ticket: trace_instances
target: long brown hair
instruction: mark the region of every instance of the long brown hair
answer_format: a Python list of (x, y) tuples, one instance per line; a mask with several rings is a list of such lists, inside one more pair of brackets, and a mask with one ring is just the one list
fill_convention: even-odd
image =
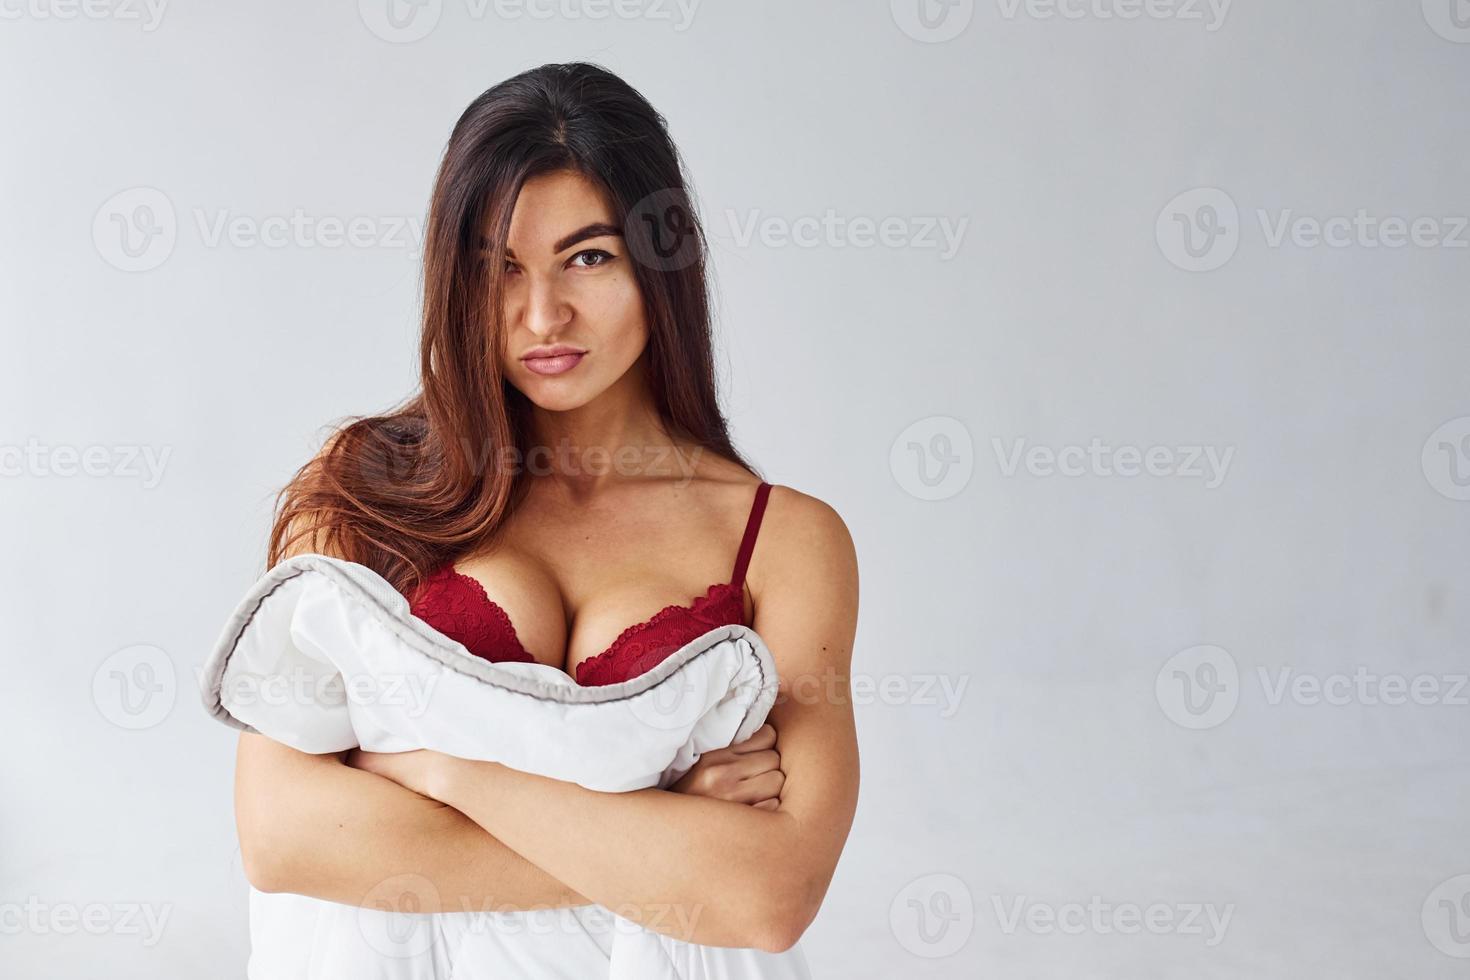
[(526, 490), (525, 468), (502, 465), (531, 451), (531, 405), (502, 375), (499, 357), (505, 334), (499, 301), (510, 217), (522, 184), (532, 176), (560, 170), (574, 170), (600, 185), (623, 230), (645, 307), (650, 336), (644, 355), (654, 405), (666, 431), (751, 469), (732, 444), (716, 395), (706, 268), (706, 244), (678, 154), (661, 115), (624, 80), (595, 64), (543, 64), (497, 84), (475, 99), (456, 122), (437, 173), (425, 231), (419, 391), (383, 415), (350, 418), (339, 424), (319, 455), (301, 468), (278, 496), (267, 561), (272, 566), (307, 542), (307, 547), (371, 567), (405, 592), (440, 564), (493, 539)]

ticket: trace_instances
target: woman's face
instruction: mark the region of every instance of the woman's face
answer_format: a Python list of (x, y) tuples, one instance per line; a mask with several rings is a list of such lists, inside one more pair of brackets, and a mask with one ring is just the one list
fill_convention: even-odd
[(598, 186), (579, 173), (560, 171), (531, 178), (524, 183), (514, 206), (507, 245), (503, 314), (507, 335), (501, 366), (506, 379), (534, 404), (546, 410), (564, 411), (584, 406), (626, 376), (646, 346), (648, 332), (643, 301), (620, 229)]

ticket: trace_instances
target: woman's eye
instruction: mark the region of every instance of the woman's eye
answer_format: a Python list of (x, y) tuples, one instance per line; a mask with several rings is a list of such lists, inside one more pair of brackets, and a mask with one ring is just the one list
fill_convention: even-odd
[(606, 264), (614, 258), (612, 254), (600, 249), (588, 249), (579, 253), (571, 259), (573, 263), (578, 263), (587, 268), (591, 268)]
[(512, 275), (518, 271), (518, 267), (512, 262), (507, 261), (505, 265), (504, 270), (506, 275)]

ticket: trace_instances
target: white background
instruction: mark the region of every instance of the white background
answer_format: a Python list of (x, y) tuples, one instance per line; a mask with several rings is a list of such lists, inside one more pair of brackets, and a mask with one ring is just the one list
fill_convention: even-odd
[[(820, 977), (1452, 977), (1470, 956), (1470, 864), (1466, 638), (1470, 628), (1470, 349), (1470, 231), (1470, 25), (1465, 0), (1242, 0), (1222, 10), (1194, 1), (931, 4), (925, 29), (915, 3), (717, 0), (610, 7), (430, 0), (400, 32), (387, 27), (384, 3), (174, 2), (155, 13), (106, 0), (84, 11), (61, 0), (0, 0), (0, 614), (6, 675), (0, 687), (0, 973), (9, 978), (218, 978), (244, 975), (245, 893), (231, 811), (232, 735), (198, 707), (195, 673), (240, 594), (261, 570), (272, 495), (338, 417), (383, 409), (414, 385), (418, 247), (398, 219), (422, 220), (437, 160), (458, 113), (488, 85), (544, 61), (595, 60), (622, 74), (664, 112), (691, 170), (715, 254), (723, 394), (738, 442), (772, 479), (828, 500), (853, 530), (863, 574), (856, 670), (887, 690), (859, 708), (863, 777), (859, 817), (822, 913), (803, 944)], [(1090, 445), (1230, 452), (1223, 476), (1120, 474), (1105, 460), (1063, 475), (1023, 453)], [(307, 221), (368, 219), (372, 242), (333, 247), (330, 230), (276, 247), (212, 234), (220, 221), (255, 229), (300, 211)], [(1174, 926), (1125, 934), (1126, 911), (1044, 922), (1094, 902), (1162, 906)], [(1361, 671), (1338, 705), (1293, 694), (1289, 683)], [(1339, 248), (1277, 226), (1359, 216)], [(1427, 704), (1379, 704), (1397, 679), (1438, 689)], [(835, 231), (806, 246), (778, 234), (831, 213)], [(923, 228), (937, 220), (964, 229), (953, 255)], [(1393, 222), (1421, 219), (1420, 242), (1390, 248)], [(1223, 936), (1187, 914), (1190, 905), (1230, 914)], [(121, 222), (173, 231), (122, 247)], [(889, 242), (869, 244), (860, 223), (893, 218)], [(95, 475), (69, 474), (68, 450), (93, 453)], [(128, 452), (168, 453), (154, 478)]]

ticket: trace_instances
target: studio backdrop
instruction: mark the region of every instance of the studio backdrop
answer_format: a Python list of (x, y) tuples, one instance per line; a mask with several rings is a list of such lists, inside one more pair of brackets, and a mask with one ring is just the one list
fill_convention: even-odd
[(802, 941), (817, 977), (1461, 977), (1470, 958), (1470, 664), (1470, 8), (1461, 0), (515, 0), (208, 3), (201, 0), (0, 0), (0, 615), (6, 676), (0, 687), (0, 976), (37, 979), (242, 977), (248, 950), (246, 887), (231, 805), (235, 737), (200, 706), (199, 675), (222, 624), (264, 564), (273, 495), (341, 417), (384, 410), (416, 385), (422, 235), (433, 174), (457, 114), (487, 86), (542, 62), (595, 61), (624, 76), (663, 113), (687, 163), (713, 255), (720, 396), (738, 445), (769, 479), (828, 501), (852, 531), (862, 575), (853, 690), (862, 756), (858, 815), (823, 909)]

